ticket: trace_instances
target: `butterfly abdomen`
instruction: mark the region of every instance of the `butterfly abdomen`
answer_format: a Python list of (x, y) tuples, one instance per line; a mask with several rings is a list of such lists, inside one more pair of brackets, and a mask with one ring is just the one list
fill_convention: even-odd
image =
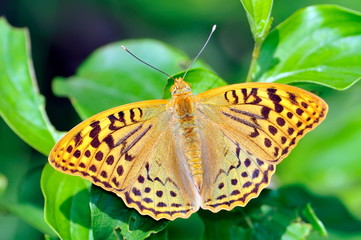
[(198, 131), (195, 117), (194, 116), (194, 108), (195, 102), (193, 94), (184, 94), (177, 97), (173, 99), (172, 104), (176, 113), (177, 117), (177, 121), (179, 125), (179, 132), (177, 133), (180, 137), (180, 150), (187, 162), (192, 178), (196, 185), (199, 191), (201, 189), (203, 181), (203, 165), (201, 155), (201, 150), (199, 146), (201, 146), (201, 140)]

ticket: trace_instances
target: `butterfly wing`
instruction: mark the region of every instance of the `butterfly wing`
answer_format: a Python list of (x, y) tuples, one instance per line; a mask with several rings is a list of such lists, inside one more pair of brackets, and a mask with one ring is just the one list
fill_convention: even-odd
[(120, 106), (100, 113), (81, 123), (64, 136), (54, 147), (49, 156), (49, 161), (52, 166), (61, 171), (68, 174), (80, 176), (87, 179), (106, 190), (114, 192), (123, 199), (127, 206), (137, 209), (139, 213), (149, 215), (156, 219), (164, 218), (171, 219), (178, 217), (187, 217), (199, 208), (199, 201), (194, 193), (193, 185), (184, 168), (183, 161), (179, 160), (174, 146), (175, 142), (170, 128), (172, 119), (171, 113), (166, 110), (167, 100), (153, 100)]
[(227, 86), (204, 92), (196, 97), (200, 103), (197, 111), (202, 142), (204, 166), (208, 167), (205, 171), (205, 184), (207, 188), (202, 189), (202, 207), (216, 212), (222, 209), (230, 209), (239, 205), (244, 206), (252, 198), (258, 196), (261, 190), (269, 184), (270, 178), (275, 170), (275, 165), (285, 158), (303, 135), (314, 128), (325, 118), (327, 111), (327, 104), (321, 99), (313, 94), (298, 88), (282, 84), (260, 83), (228, 85)]

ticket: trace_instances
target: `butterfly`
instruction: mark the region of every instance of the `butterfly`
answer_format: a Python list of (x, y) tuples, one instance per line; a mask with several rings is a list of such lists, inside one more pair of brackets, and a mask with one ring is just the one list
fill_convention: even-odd
[(157, 220), (164, 218), (170, 220), (178, 218), (186, 218), (201, 208), (216, 212), (223, 209), (230, 210), (237, 206), (244, 206), (253, 198), (257, 197), (263, 188), (269, 185), (271, 177), (275, 171), (276, 165), (286, 157), (304, 135), (322, 122), (327, 114), (328, 106), (321, 98), (309, 92), (292, 86), (274, 83), (241, 83), (212, 89), (195, 96), (192, 93), (190, 85), (181, 78), (176, 78), (171, 89), (172, 98), (168, 100), (148, 100), (119, 106), (100, 113), (82, 122), (67, 133), (54, 147), (49, 156), (49, 162), (56, 169), (64, 173), (80, 176), (103, 188), (121, 197), (127, 206), (136, 209), (141, 215), (148, 215)]

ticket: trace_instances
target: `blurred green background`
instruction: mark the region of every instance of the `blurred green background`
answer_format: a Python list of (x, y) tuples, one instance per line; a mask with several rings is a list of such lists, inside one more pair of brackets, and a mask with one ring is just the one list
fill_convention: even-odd
[[(80, 121), (68, 100), (55, 97), (51, 89), (52, 79), (56, 76), (68, 77), (74, 74), (77, 68), (91, 52), (101, 46), (119, 40), (139, 38), (152, 38), (160, 40), (186, 52), (191, 57), (196, 55), (208, 35), (212, 25), (217, 24), (217, 30), (202, 57), (221, 77), (231, 83), (242, 81), (246, 76), (253, 46), (253, 41), (242, 5), (236, 0), (194, 0), (172, 1), (166, 0), (150, 1), (134, 0), (130, 1), (118, 0), (65, 0), (61, 1), (29, 0), (0, 1), (0, 15), (5, 16), (11, 25), (28, 28), (30, 33), (34, 65), (37, 79), (41, 93), (46, 97), (46, 108), (51, 121), (59, 130), (68, 130)], [(360, 149), (361, 139), (361, 84), (357, 84), (348, 90), (341, 92), (330, 90), (326, 92), (324, 97), (331, 107), (328, 118), (322, 126), (305, 138), (286, 160), (278, 168), (274, 181), (275, 186), (298, 183), (306, 185), (310, 190), (320, 195), (336, 196), (342, 200), (353, 215), (360, 219), (361, 211), (359, 207), (361, 203), (361, 153)], [(46, 158), (29, 147), (10, 130), (0, 118), (0, 198), (2, 202), (30, 202), (42, 207), (43, 201), (39, 184), (42, 167), (46, 162)], [(361, 12), (361, 4), (360, 0), (316, 1), (309, 0), (297, 1), (275, 0), (273, 9), (274, 27), (299, 9), (313, 4), (337, 4)], [(0, 209), (0, 239), (43, 239), (43, 235), (4, 209)], [(323, 148), (313, 146), (314, 142), (322, 143)], [(187, 226), (196, 232), (199, 225)], [(174, 232), (177, 227), (176, 223), (172, 223)], [(312, 155), (312, 163), (308, 160)]]

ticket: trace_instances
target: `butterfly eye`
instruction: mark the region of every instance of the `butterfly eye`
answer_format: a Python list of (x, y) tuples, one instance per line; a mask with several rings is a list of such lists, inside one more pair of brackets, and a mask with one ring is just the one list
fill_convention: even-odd
[(175, 94), (178, 90), (178, 87), (174, 85), (172, 85), (170, 89), (171, 94)]
[(185, 92), (190, 92), (191, 91), (191, 87), (189, 83), (186, 83), (184, 89)]

